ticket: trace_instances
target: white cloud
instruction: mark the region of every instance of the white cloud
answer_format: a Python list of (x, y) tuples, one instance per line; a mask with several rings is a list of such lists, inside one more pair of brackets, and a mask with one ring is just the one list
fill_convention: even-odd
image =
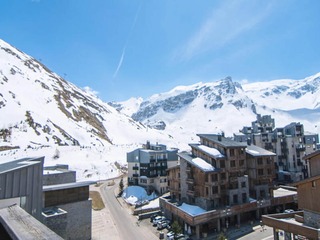
[(182, 60), (189, 60), (200, 54), (217, 49), (224, 46), (241, 35), (251, 30), (255, 27), (270, 15), (274, 1), (256, 1), (234, 0), (232, 1), (222, 1), (222, 4), (218, 8), (214, 9), (211, 15), (206, 19), (195, 33), (174, 54), (175, 59)]
[(83, 87), (83, 90), (87, 93), (94, 96), (98, 96), (99, 94), (99, 92), (94, 90), (88, 86)]

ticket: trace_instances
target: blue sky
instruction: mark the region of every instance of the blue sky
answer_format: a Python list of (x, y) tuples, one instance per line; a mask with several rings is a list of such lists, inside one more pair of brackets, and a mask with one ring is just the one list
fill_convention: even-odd
[(316, 0), (226, 0), (205, 0), (199, 1), (177, 0), (17, 0), (1, 0), (0, 38), (39, 60), (55, 72), (80, 87), (90, 86), (103, 101), (122, 101), (132, 97), (148, 97), (153, 94), (168, 91), (177, 85), (188, 85), (200, 82), (215, 81), (230, 75), (235, 81), (244, 82), (265, 81), (284, 78), (299, 79), (312, 75), (320, 71), (320, 1)]

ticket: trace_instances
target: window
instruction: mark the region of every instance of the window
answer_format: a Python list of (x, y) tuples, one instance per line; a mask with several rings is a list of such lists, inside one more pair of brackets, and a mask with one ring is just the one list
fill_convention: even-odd
[(147, 179), (140, 179), (140, 183), (145, 183), (146, 184), (147, 183)]
[(272, 173), (272, 171), (269, 167), (267, 170), (268, 175), (271, 175)]
[(216, 174), (212, 174), (211, 177), (212, 182), (214, 182), (218, 181), (218, 175)]
[(230, 162), (230, 167), (233, 167), (231, 168), (236, 167), (236, 164), (234, 160), (233, 160), (231, 161)]
[(237, 204), (238, 202), (238, 196), (239, 195), (235, 194), (233, 196), (233, 203)]
[(263, 175), (263, 169), (258, 169), (258, 174), (259, 176)]
[(263, 163), (263, 159), (261, 158), (259, 158), (257, 159), (258, 165), (262, 165)]
[(244, 160), (240, 160), (239, 162), (239, 166), (244, 166)]
[(217, 194), (218, 192), (218, 186), (213, 186), (212, 189), (212, 194)]
[(221, 173), (221, 180), (225, 180), (226, 178), (226, 173)]
[(220, 160), (220, 168), (225, 168), (225, 161), (224, 160)]
[(242, 193), (242, 203), (248, 202), (247, 201), (247, 194), (246, 193)]
[(272, 160), (271, 162), (271, 157), (268, 157), (267, 160), (267, 164), (271, 164)]
[(241, 187), (244, 188), (246, 187), (246, 182), (241, 182)]
[(235, 153), (234, 149), (230, 149), (230, 155), (232, 158), (235, 154)]

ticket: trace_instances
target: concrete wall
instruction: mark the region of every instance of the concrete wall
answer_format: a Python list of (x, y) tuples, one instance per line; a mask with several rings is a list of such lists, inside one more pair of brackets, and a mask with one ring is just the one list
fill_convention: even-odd
[(68, 216), (67, 212), (63, 211), (63, 213), (55, 214), (50, 215), (48, 216), (44, 214), (43, 223), (49, 228), (60, 236), (65, 239), (68, 239), (67, 232), (67, 224)]
[(86, 200), (88, 201), (83, 201), (67, 204), (56, 206), (64, 210), (68, 213), (67, 216), (67, 221), (66, 238), (64, 239), (73, 240), (87, 240), (91, 239), (92, 229), (91, 224), (92, 214), (91, 210), (92, 202), (91, 200)]
[(49, 170), (47, 174), (45, 169), (44, 171), (43, 180), (43, 184), (44, 186), (48, 185), (52, 185), (68, 183), (76, 182), (76, 172), (74, 171), (61, 172), (57, 171), (56, 173), (49, 172)]
[[(0, 199), (4, 199), (15, 198), (20, 197), (20, 206), (30, 214), (37, 219), (41, 221), (42, 217), (41, 213), (42, 209), (42, 182), (43, 168), (44, 156), (39, 158), (29, 159), (24, 159), (11, 162), (13, 168), (8, 168), (7, 171), (0, 172)], [(2, 167), (6, 165), (3, 163)], [(30, 164), (27, 163), (29, 160)], [(0, 169), (1, 171), (1, 164)]]

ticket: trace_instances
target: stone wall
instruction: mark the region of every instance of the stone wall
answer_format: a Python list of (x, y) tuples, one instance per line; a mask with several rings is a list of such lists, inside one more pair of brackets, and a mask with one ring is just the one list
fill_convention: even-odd
[(53, 173), (46, 174), (46, 170), (44, 170), (43, 180), (43, 184), (44, 186), (51, 185), (61, 184), (68, 183), (76, 182), (76, 172), (74, 171), (61, 172)]
[(67, 220), (66, 239), (71, 240), (87, 240), (91, 239), (92, 228), (91, 223), (92, 225), (92, 202), (91, 200), (87, 200), (85, 201), (75, 202), (73, 203), (56, 206), (66, 211), (68, 214)]
[(311, 227), (319, 229), (320, 227), (320, 214), (318, 213), (313, 212), (305, 210), (304, 211), (304, 220), (306, 225)]

